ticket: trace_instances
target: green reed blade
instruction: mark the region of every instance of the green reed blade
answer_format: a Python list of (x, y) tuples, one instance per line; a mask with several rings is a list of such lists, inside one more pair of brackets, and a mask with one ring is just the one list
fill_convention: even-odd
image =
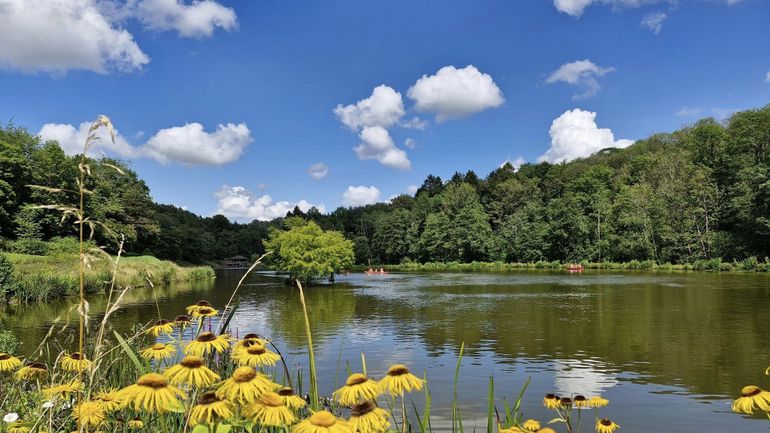
[(495, 425), (494, 420), (495, 411), (494, 398), (494, 381), (493, 376), (490, 376), (489, 382), (488, 397), (488, 410), (487, 429), (487, 433), (494, 433), (495, 429), (494, 428)]
[(116, 338), (120, 345), (123, 350), (133, 362), (140, 374), (145, 374), (145, 370), (144, 366), (140, 361), (134, 352), (124, 339), (117, 331), (113, 331)]

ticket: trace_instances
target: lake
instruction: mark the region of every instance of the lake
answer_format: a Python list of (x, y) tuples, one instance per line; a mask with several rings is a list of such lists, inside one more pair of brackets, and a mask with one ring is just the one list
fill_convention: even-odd
[[(523, 403), (524, 415), (546, 421), (554, 416), (541, 405), (545, 393), (601, 395), (612, 401), (601, 413), (620, 423), (623, 432), (640, 432), (767, 431), (767, 420), (733, 415), (729, 405), (742, 386), (749, 384), (770, 387), (763, 370), (770, 364), (770, 276), (763, 274), (588, 272), (581, 274), (526, 271), (503, 273), (397, 273), (380, 276), (351, 275), (339, 277), (334, 286), (322, 285), (306, 289), (322, 394), (327, 395), (344, 379), (346, 362), (356, 371), (361, 369), (361, 352), (365, 353), (369, 373), (380, 377), (391, 363), (405, 363), (418, 374), (427, 374), (433, 397), (434, 428), (450, 425), (452, 380), (460, 346), (466, 344), (459, 380), (459, 397), (466, 431), (485, 430), (488, 377), (494, 376), (499, 409), (502, 397), (513, 399), (527, 378), (532, 378)], [(240, 308), (231, 325), (238, 335), (254, 331), (272, 338), (295, 369), (306, 364), (304, 327), (297, 291), (270, 274), (251, 275), (239, 294)], [(224, 305), (241, 274), (231, 271), (219, 273), (216, 283), (155, 289), (161, 314), (169, 320), (200, 299), (208, 299), (216, 308)], [(23, 337), (25, 351), (31, 351), (58, 315), (65, 324), (70, 301), (7, 307), (0, 312), (4, 325)], [(114, 321), (120, 331), (156, 319), (158, 313), (151, 292), (146, 289), (132, 291)], [(104, 310), (104, 298), (97, 296), (90, 299), (92, 313)], [(584, 420), (583, 431), (593, 431), (593, 414)], [(61, 335), (71, 335), (68, 327)]]

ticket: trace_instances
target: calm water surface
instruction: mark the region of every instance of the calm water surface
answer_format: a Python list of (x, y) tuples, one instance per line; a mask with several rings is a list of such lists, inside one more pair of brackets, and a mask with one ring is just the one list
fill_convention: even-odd
[[(731, 414), (730, 401), (745, 383), (770, 387), (763, 372), (770, 362), (770, 275), (687, 273), (587, 273), (580, 275), (530, 271), (503, 274), (413, 273), (369, 277), (359, 274), (339, 278), (337, 285), (311, 287), (306, 294), (317, 351), (321, 391), (327, 395), (344, 379), (346, 362), (359, 371), (361, 351), (365, 353), (369, 372), (382, 375), (389, 364), (400, 362), (427, 374), (433, 395), (434, 428), (448, 425), (451, 414), (451, 382), (460, 345), (465, 342), (466, 351), (460, 374), (460, 399), (466, 431), (484, 430), (488, 376), (494, 376), (498, 398), (513, 398), (527, 378), (532, 378), (523, 406), (525, 416), (547, 420), (553, 417), (540, 403), (545, 393), (603, 395), (612, 402), (602, 413), (616, 420), (625, 432), (768, 432), (767, 421)], [(297, 292), (270, 275), (254, 275), (240, 293), (240, 309), (232, 324), (240, 335), (253, 331), (273, 338), (293, 367), (305, 365), (304, 330)], [(183, 312), (185, 306), (206, 298), (216, 306), (224, 306), (240, 274), (226, 271), (211, 285), (174, 287), (157, 291), (162, 316), (170, 318)], [(5, 325), (24, 337), (25, 350), (31, 350), (56, 316), (64, 317), (71, 300), (54, 303), (8, 307), (0, 312)], [(126, 307), (115, 317), (120, 331), (157, 318), (156, 306), (150, 293), (138, 289), (128, 295)], [(93, 297), (91, 311), (103, 311), (104, 299)], [(583, 431), (593, 431), (592, 423), (584, 422)]]

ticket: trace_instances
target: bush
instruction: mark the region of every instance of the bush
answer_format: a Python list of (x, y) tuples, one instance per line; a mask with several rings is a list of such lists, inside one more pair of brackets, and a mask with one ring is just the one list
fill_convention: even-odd
[(19, 282), (18, 289), (16, 295), (17, 299), (22, 302), (37, 301), (43, 301), (67, 296), (75, 294), (79, 292), (79, 285), (78, 278), (66, 275), (40, 274), (31, 274), (26, 276), (23, 280)]
[(751, 257), (744, 259), (740, 264), (740, 268), (746, 271), (753, 271), (757, 270), (759, 264), (757, 258), (755, 257)]
[(20, 342), (16, 336), (10, 331), (6, 330), (0, 330), (0, 352), (5, 353), (12, 354), (16, 354)]
[(47, 243), (41, 240), (32, 238), (25, 238), (9, 242), (9, 249), (13, 252), (24, 254), (42, 256), (48, 254), (48, 247)]
[[(79, 242), (77, 238), (73, 237), (56, 237), (47, 242), (47, 246), (48, 254), (54, 255), (55, 254), (79, 254)], [(89, 250), (97, 245), (92, 241), (85, 241), (84, 249)]]
[(13, 265), (6, 257), (0, 254), (0, 300), (8, 301), (14, 294), (16, 290), (16, 282), (13, 273)]

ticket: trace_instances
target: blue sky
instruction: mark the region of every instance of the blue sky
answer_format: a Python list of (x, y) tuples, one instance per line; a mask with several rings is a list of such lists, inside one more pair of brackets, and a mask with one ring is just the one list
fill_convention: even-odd
[[(205, 216), (219, 211), (239, 221), (278, 216), (297, 203), (324, 205), (325, 209), (384, 200), (420, 184), (429, 173), (447, 178), (455, 171), (473, 169), (482, 177), (505, 161), (568, 161), (608, 146), (625, 146), (652, 133), (673, 130), (704, 116), (723, 117), (732, 110), (763, 106), (770, 101), (770, 2), (762, 0), (659, 0), (341, 1), (292, 1), (70, 0), (0, 0), (0, 54), (0, 118), (59, 141), (71, 153), (83, 139), (80, 125), (101, 113), (109, 115), (120, 134), (117, 144), (96, 150), (128, 160), (150, 187), (155, 201), (182, 206)], [(328, 169), (320, 180), (308, 175), (309, 166), (320, 163)]]

